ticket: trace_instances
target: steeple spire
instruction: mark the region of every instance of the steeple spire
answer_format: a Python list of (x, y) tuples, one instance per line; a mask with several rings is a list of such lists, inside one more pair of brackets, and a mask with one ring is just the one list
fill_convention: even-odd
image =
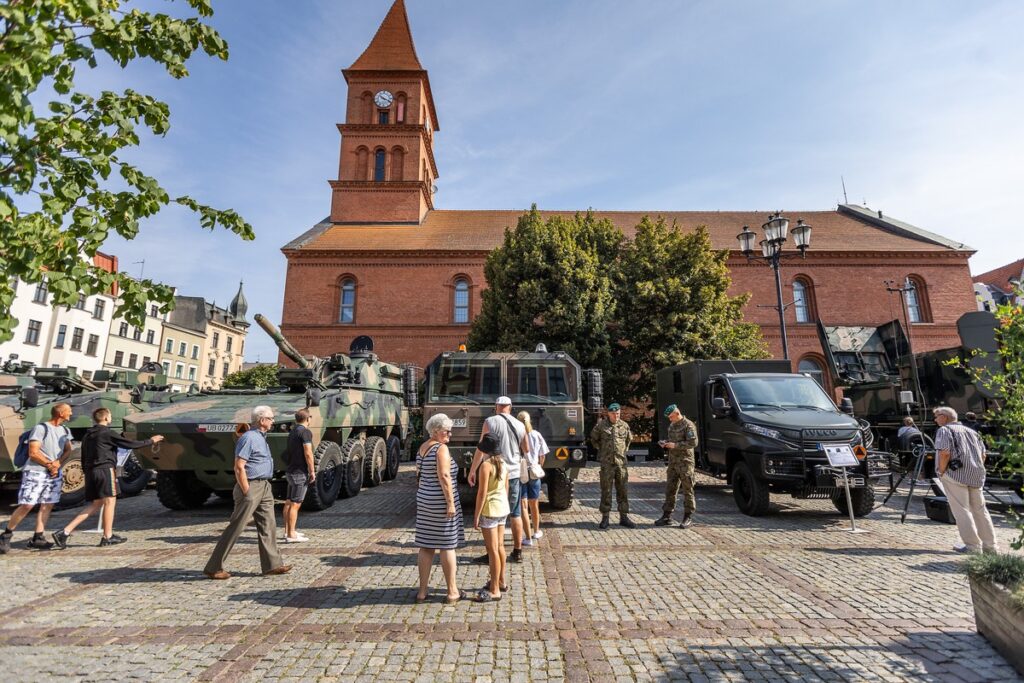
[(346, 71), (420, 71), (424, 70), (417, 56), (408, 20), (404, 0), (396, 0), (369, 45), (359, 58)]
[(245, 318), (248, 306), (247, 301), (243, 293), (243, 282), (240, 281), (238, 292), (232, 300), (229, 306), (228, 312), (236, 319), (234, 324), (249, 326)]

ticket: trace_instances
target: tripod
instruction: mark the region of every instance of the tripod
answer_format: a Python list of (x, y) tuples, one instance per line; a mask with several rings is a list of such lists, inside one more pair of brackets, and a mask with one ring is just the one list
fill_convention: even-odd
[[(905, 523), (911, 501), (917, 484), (923, 471), (927, 457), (935, 454), (934, 443), (928, 437), (921, 435), (925, 442), (914, 445), (913, 450), (915, 459), (913, 468), (904, 470), (897, 481), (891, 487), (881, 504), (883, 506), (889, 501), (908, 474), (912, 473), (912, 477), (909, 491), (902, 510), (900, 522)], [(931, 484), (933, 492), (941, 493), (933, 478)]]

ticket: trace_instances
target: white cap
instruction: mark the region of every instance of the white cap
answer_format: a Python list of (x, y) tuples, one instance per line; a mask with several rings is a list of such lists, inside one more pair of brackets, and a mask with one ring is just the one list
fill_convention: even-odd
[(494, 404), (499, 405), (512, 405), (511, 399), (507, 396), (499, 396)]

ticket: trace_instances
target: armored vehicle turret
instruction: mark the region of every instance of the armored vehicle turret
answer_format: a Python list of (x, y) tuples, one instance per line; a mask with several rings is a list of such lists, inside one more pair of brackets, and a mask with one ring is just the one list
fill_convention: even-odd
[(164, 407), (130, 417), (125, 430), (130, 439), (146, 439), (159, 433), (166, 438), (160, 445), (136, 451), (147, 467), (157, 470), (157, 493), (163, 505), (174, 510), (200, 507), (212, 493), (228, 498), (234, 486), (234, 450), (238, 437), (248, 429), (253, 407), (267, 405), (275, 412), (275, 426), (266, 434), (275, 463), (275, 487), (283, 487), (287, 441), (297, 411), (306, 407), (312, 415), (308, 426), (313, 435), (315, 482), (309, 489), (304, 507), (317, 511), (332, 506), (336, 499), (356, 496), (364, 484), (372, 487), (397, 476), (401, 452), (408, 433), (409, 417), (402, 399), (402, 372), (397, 366), (383, 362), (374, 354), (372, 340), (365, 336), (353, 340), (348, 354), (337, 353), (327, 357), (303, 356), (263, 315), (255, 315), (256, 322), (273, 338), (284, 356), (296, 364), (296, 368), (278, 368), (276, 386), (264, 388), (242, 387), (173, 395)]
[[(72, 507), (84, 501), (84, 475), (80, 464), (79, 441), (92, 423), (92, 411), (102, 407), (108, 408), (112, 415), (111, 428), (120, 432), (124, 416), (161, 404), (170, 394), (162, 369), (157, 363), (148, 363), (137, 371), (96, 371), (91, 380), (79, 376), (74, 370), (59, 368), (36, 368), (8, 361), (0, 375), (0, 484), (17, 485), (20, 481), (20, 472), (14, 465), (14, 455), (20, 435), (37, 424), (50, 418), (51, 408), (58, 403), (68, 403), (73, 410), (72, 418), (67, 424), (75, 440), (72, 458), (66, 463), (60, 507)], [(124, 495), (134, 495), (142, 491), (152, 476), (133, 455), (124, 463), (119, 481), (119, 491)]]

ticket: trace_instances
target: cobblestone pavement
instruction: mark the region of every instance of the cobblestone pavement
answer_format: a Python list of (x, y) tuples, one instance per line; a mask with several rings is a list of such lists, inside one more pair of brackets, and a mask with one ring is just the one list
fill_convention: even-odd
[[(195, 513), (166, 511), (151, 492), (118, 503), (117, 527), (130, 543), (100, 550), (96, 534), (75, 533), (66, 551), (29, 551), (23, 547), (30, 534), (17, 532), (12, 553), (0, 559), (5, 601), (0, 609), (0, 670), (4, 681), (95, 680), (494, 680), (612, 680), (769, 681), (816, 680), (1021, 681), (975, 629), (969, 589), (951, 549), (956, 528), (926, 520), (920, 498), (903, 526), (896, 507), (879, 509), (858, 524), (871, 533), (843, 533), (848, 524), (827, 502), (776, 498), (772, 516), (751, 519), (736, 512), (729, 488), (704, 477), (698, 489), (698, 523), (690, 530), (652, 526), (662, 503), (664, 467), (648, 464), (631, 466), (631, 506), (640, 528), (598, 530), (596, 468), (584, 472), (572, 510), (543, 515), (546, 536), (511, 569), (512, 590), (500, 603), (443, 605), (443, 580), (435, 566), (431, 602), (415, 606), (414, 474), (405, 464), (398, 481), (367, 491), (322, 513), (302, 514), (299, 525), (313, 541), (281, 548), (295, 571), (280, 577), (260, 577), (254, 531), (247, 532), (229, 561), (230, 581), (207, 581), (200, 572), (231, 507), (217, 498)], [(459, 581), (464, 590), (483, 585), (487, 568), (467, 563), (483, 549), (478, 532), (468, 531), (469, 547), (460, 552)], [(69, 519), (72, 511), (53, 514), (51, 529)], [(1012, 536), (1005, 519), (998, 518), (1002, 538)]]

